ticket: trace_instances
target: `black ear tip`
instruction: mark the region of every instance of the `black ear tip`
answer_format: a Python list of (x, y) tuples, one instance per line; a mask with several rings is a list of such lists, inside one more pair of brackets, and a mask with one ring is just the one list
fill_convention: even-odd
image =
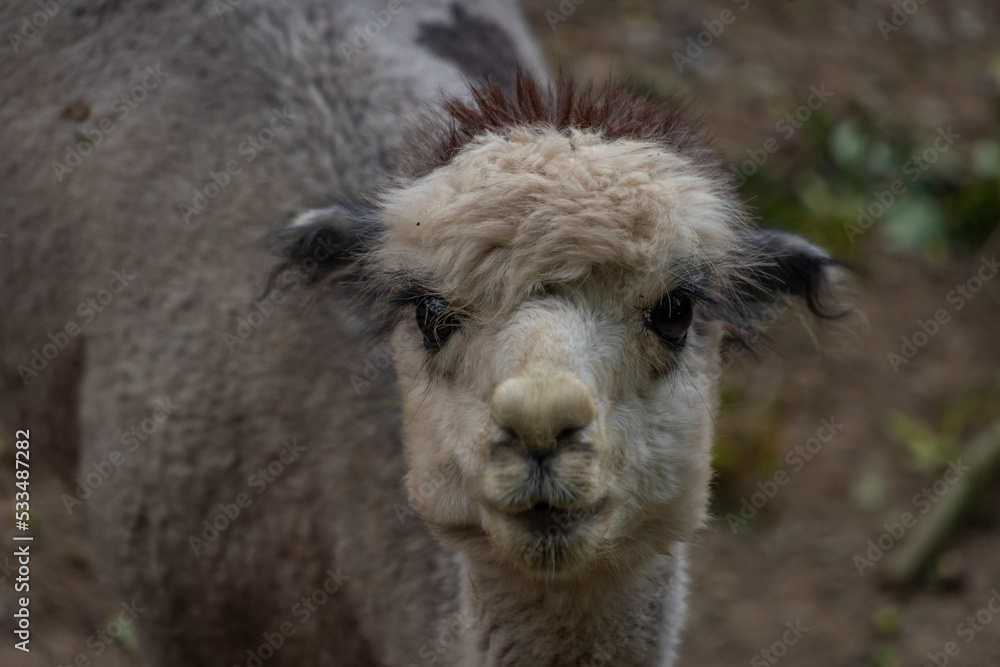
[(263, 241), (264, 248), (269, 254), (288, 259), (300, 258), (304, 250), (307, 250), (316, 231), (305, 229), (299, 225), (295, 225), (273, 230), (266, 235)]
[(785, 294), (802, 299), (810, 312), (818, 318), (825, 320), (838, 320), (854, 313), (856, 309), (844, 305), (839, 295), (843, 287), (852, 282), (855, 272), (847, 263), (832, 257), (823, 249), (796, 235), (772, 230), (758, 229), (747, 232), (744, 238), (749, 253), (752, 270), (752, 292), (757, 292), (764, 301), (767, 295)]
[(294, 269), (304, 275), (309, 283), (315, 283), (334, 272), (358, 261), (379, 233), (379, 228), (371, 209), (356, 205), (336, 205), (328, 208), (310, 211), (300, 216), (290, 225), (270, 232), (263, 240), (265, 249), (270, 253), (285, 260), (275, 269), (275, 274)]

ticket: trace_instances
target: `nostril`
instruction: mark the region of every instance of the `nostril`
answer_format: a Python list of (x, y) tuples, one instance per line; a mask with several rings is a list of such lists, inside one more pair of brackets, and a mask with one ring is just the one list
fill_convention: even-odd
[(569, 427), (561, 430), (556, 436), (556, 440), (558, 444), (566, 444), (577, 436), (583, 429), (576, 427)]

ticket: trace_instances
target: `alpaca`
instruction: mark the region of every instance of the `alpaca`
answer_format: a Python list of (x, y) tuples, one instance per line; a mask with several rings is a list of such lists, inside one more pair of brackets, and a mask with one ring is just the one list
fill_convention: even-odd
[(446, 549), (453, 551), (459, 615), (469, 624), (448, 664), (485, 665), (673, 664), (686, 603), (685, 544), (706, 519), (717, 386), (726, 351), (759, 340), (765, 311), (777, 300), (799, 297), (813, 314), (829, 320), (848, 314), (847, 272), (826, 253), (797, 237), (752, 227), (720, 165), (673, 103), (651, 101), (620, 87), (578, 90), (568, 78), (548, 87), (520, 73), (511, 92), (489, 83), (473, 87), (471, 102), (455, 98), (416, 128), (397, 178), (359, 204), (312, 211), (270, 237), (273, 251), (285, 258), (272, 279), (289, 272), (319, 287), (320, 298), (353, 299), (372, 319), (373, 330), (388, 338), (400, 394), (408, 503)]
[[(675, 659), (686, 597), (685, 543), (706, 517), (716, 382), (728, 350), (753, 346), (775, 300), (800, 299), (821, 317), (840, 313), (841, 267), (802, 239), (753, 228), (719, 164), (676, 108), (612, 87), (601, 93), (545, 82), (545, 67), (512, 0), (391, 2), (375, 7), (345, 1), (121, 3), (111, 0), (59, 8), (37, 31), (23, 27), (39, 5), (16, 1), (2, 19), (14, 53), (0, 62), (3, 197), (0, 417), (7, 430), (30, 428), (36, 455), (66, 470), (65, 508), (89, 517), (99, 566), (135, 614), (142, 655), (148, 665), (670, 665)], [(273, 269), (259, 245), (270, 231), (270, 248), (284, 259)], [(418, 113), (440, 93), (439, 113)]]

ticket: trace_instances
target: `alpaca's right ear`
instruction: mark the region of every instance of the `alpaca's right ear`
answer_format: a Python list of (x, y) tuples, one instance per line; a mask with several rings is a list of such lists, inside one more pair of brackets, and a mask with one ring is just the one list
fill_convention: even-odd
[(310, 211), (300, 216), (289, 226), (270, 233), (265, 240), (267, 250), (285, 260), (275, 269), (275, 274), (288, 270), (296, 270), (303, 274), (310, 284), (315, 284), (335, 272), (356, 265), (380, 234), (382, 229), (374, 209), (354, 204), (338, 204), (328, 208)]
[(864, 316), (856, 305), (857, 285), (854, 273), (847, 265), (831, 257), (828, 253), (797, 235), (763, 229), (756, 229), (743, 232), (736, 262), (738, 267), (728, 284), (728, 294), (715, 306), (718, 317), (730, 324), (728, 341), (748, 347), (761, 338), (780, 315), (789, 309), (789, 304), (795, 301), (802, 303), (812, 315), (830, 326), (826, 327), (839, 338), (850, 338), (859, 324), (864, 324)]

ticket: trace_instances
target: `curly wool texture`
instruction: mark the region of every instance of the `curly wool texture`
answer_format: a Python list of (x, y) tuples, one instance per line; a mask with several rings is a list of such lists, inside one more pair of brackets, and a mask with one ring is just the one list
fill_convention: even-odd
[(374, 260), (390, 272), (433, 276), (434, 286), (457, 307), (501, 314), (509, 312), (526, 297), (554, 285), (576, 283), (591, 277), (634, 283), (638, 291), (663, 289), (694, 270), (713, 272), (732, 262), (743, 210), (715, 180), (706, 175), (692, 159), (649, 141), (623, 139), (608, 141), (597, 132), (536, 127), (514, 127), (503, 135), (492, 133), (474, 140), (458, 152), (451, 162), (402, 189), (385, 194), (382, 219), (388, 230)]

